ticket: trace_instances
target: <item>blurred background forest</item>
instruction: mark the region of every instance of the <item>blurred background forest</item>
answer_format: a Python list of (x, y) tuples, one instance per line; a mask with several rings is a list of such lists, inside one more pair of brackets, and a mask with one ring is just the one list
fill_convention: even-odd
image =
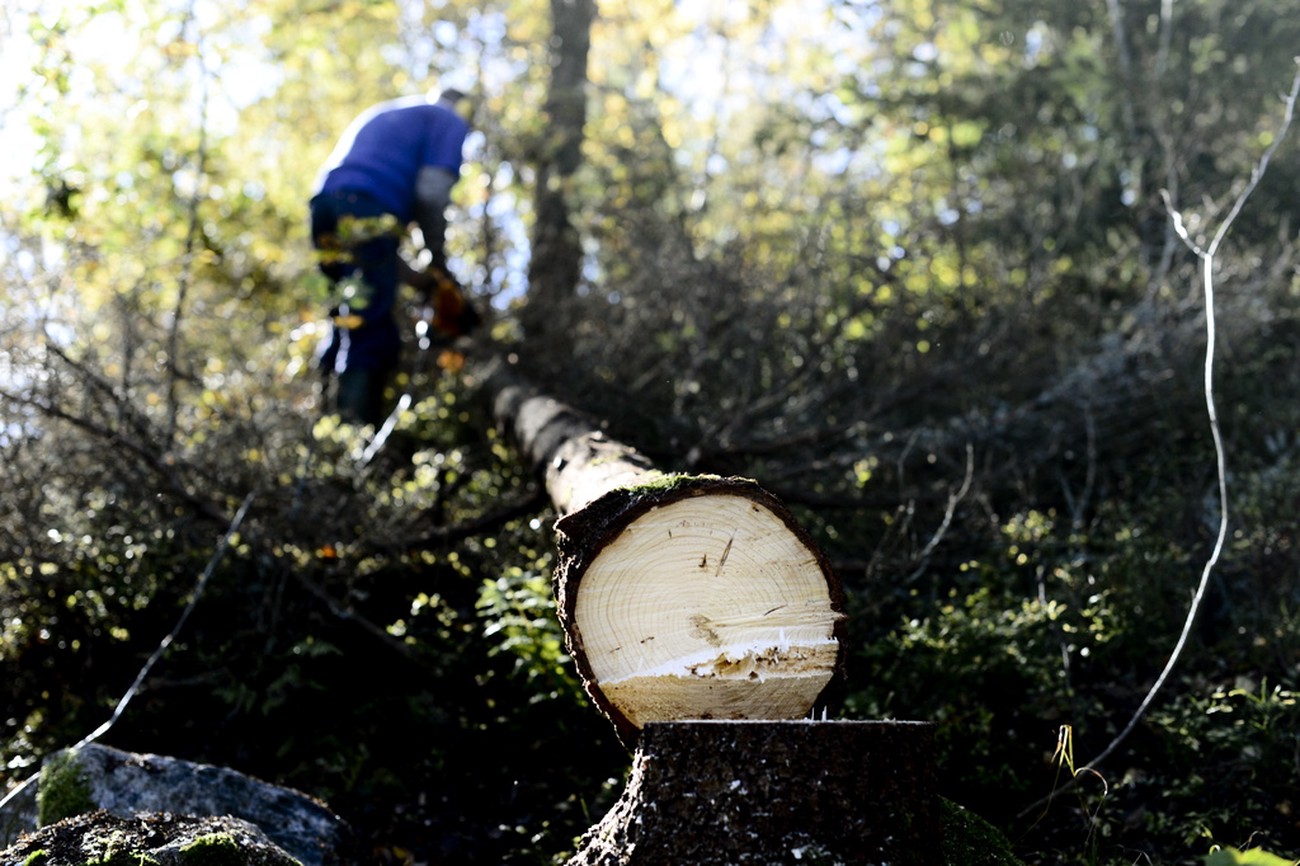
[[(1199, 863), (1215, 844), (1300, 856), (1300, 549), (1300, 196), (1300, 135), (1281, 138), (1300, 39), (1300, 16), (1277, 0), (712, 0), (551, 0), (248, 0), (10, 0), (0, 14), (0, 452), (0, 779), (7, 790), (102, 723), (180, 615), (242, 502), (249, 509), (183, 630), (104, 743), (233, 767), (323, 797), (386, 858), (415, 863), (553, 863), (614, 801), (629, 759), (576, 684), (552, 610), (550, 506), (463, 382), (412, 350), (397, 386), (415, 399), (400, 421), (400, 448), (358, 462), (359, 434), (321, 418), (311, 358), (330, 299), (310, 260), (305, 207), (316, 169), (355, 113), (381, 99), (451, 84), (476, 94), (475, 130), (451, 215), (451, 266), (537, 381), (670, 469), (750, 476), (789, 503), (824, 547), (849, 594), (851, 658), (838, 716), (937, 721), (942, 792), (1003, 828), (1027, 863)], [(1056, 748), (1067, 731), (1076, 767), (1104, 751), (1127, 725), (1173, 649), (1221, 525), (1218, 473), (1203, 387), (1207, 309), (1201, 259), (1175, 228), (1205, 250), (1269, 148), (1273, 159), (1215, 255), (1215, 396), (1224, 446), (1230, 528), (1185, 652), (1140, 723), (1072, 792), (1045, 800), (1070, 774)]]

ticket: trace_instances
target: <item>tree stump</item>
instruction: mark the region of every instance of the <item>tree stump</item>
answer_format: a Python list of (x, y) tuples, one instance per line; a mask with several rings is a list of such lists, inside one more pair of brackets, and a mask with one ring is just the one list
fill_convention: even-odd
[(682, 866), (686, 864), (752, 864), (756, 866), (799, 864), (885, 864), (927, 866), (943, 863), (932, 751), (932, 725), (912, 722), (695, 722), (648, 723), (637, 745), (630, 777), (622, 797), (603, 819), (585, 834), (568, 866)]

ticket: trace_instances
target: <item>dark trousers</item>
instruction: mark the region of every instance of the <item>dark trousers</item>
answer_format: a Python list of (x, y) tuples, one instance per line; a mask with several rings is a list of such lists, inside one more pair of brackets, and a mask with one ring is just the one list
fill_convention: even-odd
[(320, 269), (336, 287), (337, 305), (331, 312), (332, 327), (318, 359), (319, 367), (326, 376), (337, 375), (336, 404), (344, 420), (378, 424), (382, 419), (382, 391), (397, 364), (400, 350), (400, 333), (394, 317), (398, 286), (398, 249), (402, 225), (369, 197), (361, 193), (337, 192), (319, 194), (310, 201), (311, 231)]

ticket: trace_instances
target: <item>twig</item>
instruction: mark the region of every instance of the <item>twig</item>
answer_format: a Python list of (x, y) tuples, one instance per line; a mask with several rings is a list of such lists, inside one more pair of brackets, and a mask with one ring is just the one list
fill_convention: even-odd
[(1179, 660), (1186, 645), (1209, 583), (1209, 578), (1221, 555), (1229, 526), (1226, 460), (1214, 397), (1213, 378), (1216, 338), (1215, 301), (1213, 275), (1215, 256), (1227, 233), (1262, 178), (1274, 153), (1287, 133), (1293, 119), (1295, 104), (1300, 91), (1300, 73), (1298, 71), (1286, 98), (1284, 118), (1278, 133), (1253, 170), (1250, 181), (1238, 196), (1228, 214), (1220, 224), (1208, 248), (1203, 250), (1189, 237), (1180, 215), (1166, 196), (1166, 203), (1179, 238), (1202, 259), (1202, 276), (1205, 295), (1207, 343), (1204, 360), (1204, 392), (1209, 426), (1215, 449), (1220, 517), (1217, 537), (1211, 553), (1205, 563), (1179, 637), (1161, 673), (1126, 726), (1099, 755), (1083, 766), (1090, 770), (1108, 758), (1131, 733), (1142, 719)]
[(137, 440), (152, 439), (154, 431), (150, 428), (145, 418), (125, 396), (125, 384), (121, 390), (116, 388), (97, 371), (83, 361), (74, 358), (58, 344), (46, 331), (45, 350), (61, 361), (80, 376), (90, 389), (102, 395), (112, 403), (120, 424), (124, 426), (129, 423)]
[(941, 523), (925, 546), (918, 555), (919, 564), (909, 578), (908, 582), (918, 579), (927, 566), (932, 553), (942, 540), (953, 520), (956, 508), (969, 492), (974, 474), (974, 447), (968, 442), (966, 448), (966, 470), (963, 482), (957, 491), (950, 493)]
[[(1226, 460), (1214, 399), (1213, 376), (1216, 333), (1213, 269), (1215, 257), (1227, 233), (1262, 178), (1272, 157), (1284, 138), (1291, 124), (1297, 99), (1300, 94), (1300, 71), (1298, 71), (1286, 96), (1284, 117), (1278, 133), (1253, 170), (1250, 181), (1237, 197), (1227, 215), (1219, 225), (1209, 245), (1203, 249), (1189, 236), (1180, 213), (1165, 192), (1165, 201), (1178, 236), (1201, 260), (1205, 295), (1207, 343), (1204, 360), (1204, 391), (1209, 425), (1215, 449), (1220, 517), (1216, 541), (1205, 563), (1179, 637), (1162, 671), (1125, 727), (1100, 753), (1079, 769), (1092, 771), (1114, 753), (1142, 720), (1180, 659), (1188, 641), (1213, 570), (1221, 555), (1229, 526)], [(1020, 814), (1025, 814), (1040, 804), (1035, 804)]]
[(253, 491), (247, 494), (202, 573), (184, 609), (172, 629), (162, 640), (140, 670), (131, 686), (120, 700), (110, 718), (72, 747), (74, 751), (99, 738), (115, 724), (140, 688), (148, 674), (174, 641), (199, 601), (216, 568), (229, 548), (257, 494)]
[(512, 504), (508, 504), (493, 512), (451, 526), (438, 526), (418, 537), (371, 545), (374, 550), (403, 550), (414, 551), (444, 548), (462, 539), (473, 537), (500, 527), (508, 522), (536, 511), (547, 502), (543, 489), (537, 488), (530, 494)]
[(325, 590), (322, 586), (296, 570), (293, 575), (299, 584), (327, 606), (333, 615), (342, 620), (353, 622), (372, 636), (378, 638), (380, 642), (404, 657), (411, 658), (411, 649), (401, 641), (396, 639), (384, 628), (358, 612), (350, 605), (342, 604)]
[(120, 431), (112, 429), (89, 418), (74, 414), (46, 401), (0, 389), (0, 399), (32, 408), (47, 417), (64, 421), (137, 457), (140, 463), (166, 482), (173, 494), (210, 520), (224, 522), (226, 517), (219, 505), (189, 490), (180, 476), (176, 465), (169, 463), (167, 457), (156, 453)]

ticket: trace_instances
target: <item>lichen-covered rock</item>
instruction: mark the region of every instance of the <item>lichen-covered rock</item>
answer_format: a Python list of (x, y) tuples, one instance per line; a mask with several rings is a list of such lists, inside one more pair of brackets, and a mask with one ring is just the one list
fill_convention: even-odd
[(123, 819), (146, 812), (203, 817), (235, 816), (260, 828), (273, 842), (305, 866), (337, 866), (349, 862), (353, 836), (346, 823), (317, 800), (301, 792), (259, 781), (230, 769), (154, 755), (129, 753), (93, 743), (75, 751), (67, 750), (48, 757), (43, 766), (36, 801), (37, 825), (42, 827), (79, 814), (102, 809)]
[(20, 838), (17, 843), (0, 853), (0, 866), (134, 866), (299, 866), (299, 862), (274, 843), (255, 825), (237, 818), (180, 816), (167, 813), (144, 813), (125, 818), (99, 810), (67, 818)]

